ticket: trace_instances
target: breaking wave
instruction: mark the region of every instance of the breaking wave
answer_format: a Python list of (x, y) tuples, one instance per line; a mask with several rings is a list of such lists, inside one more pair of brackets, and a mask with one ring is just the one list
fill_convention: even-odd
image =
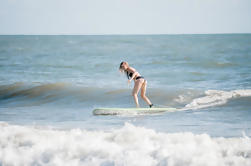
[(207, 90), (205, 93), (206, 96), (194, 99), (193, 101), (185, 106), (185, 108), (194, 109), (198, 109), (205, 108), (209, 107), (222, 105), (227, 103), (230, 99), (233, 99), (243, 97), (250, 97), (251, 95), (251, 90), (247, 89), (249, 90), (237, 90), (229, 91), (211, 90)]
[(141, 165), (148, 166), (166, 165), (175, 166), (186, 166), (190, 165), (195, 166), (247, 166), (251, 166), (251, 139), (245, 135), (240, 138), (214, 138), (206, 134), (197, 135), (189, 132), (183, 133), (172, 133), (156, 132), (155, 130), (142, 127), (137, 127), (127, 122), (122, 128), (108, 131), (99, 131), (75, 129), (67, 130), (44, 127), (11, 125), (6, 123), (0, 123), (0, 165), (24, 165), (28, 166), (39, 165), (72, 165), (76, 166), (81, 165), (89, 165), (93, 166), (98, 165), (106, 166), (115, 165), (124, 165), (137, 166)]

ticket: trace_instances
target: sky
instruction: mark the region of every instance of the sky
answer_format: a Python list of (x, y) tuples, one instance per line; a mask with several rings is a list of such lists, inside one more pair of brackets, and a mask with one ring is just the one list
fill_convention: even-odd
[(223, 33), (251, 33), (251, 0), (0, 0), (0, 34), (200, 34)]

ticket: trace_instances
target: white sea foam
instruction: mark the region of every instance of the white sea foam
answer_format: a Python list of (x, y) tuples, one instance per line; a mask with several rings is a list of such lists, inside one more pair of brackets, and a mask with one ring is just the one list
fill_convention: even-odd
[(237, 90), (229, 91), (211, 90), (207, 90), (205, 93), (206, 96), (194, 99), (193, 101), (185, 106), (185, 108), (190, 109), (199, 109), (208, 107), (221, 105), (225, 104), (231, 99), (241, 97), (246, 97), (251, 96), (251, 90), (249, 89), (245, 89), (247, 90)]
[(251, 166), (251, 138), (244, 136), (241, 138), (213, 138), (206, 134), (196, 135), (192, 133), (161, 133), (153, 130), (135, 126), (131, 124), (127, 123), (122, 128), (109, 131), (110, 132), (98, 131), (90, 131), (77, 129), (67, 130), (61, 130), (45, 128), (10, 125), (6, 123), (0, 123), (0, 165), (11, 166), (23, 166), (44, 165), (57, 166), (69, 165), (73, 166), (84, 165), (89, 165), (93, 166), (98, 165), (106, 166), (110, 165), (141, 166), (141, 165), (148, 166), (162, 165), (175, 166), (229, 166)]

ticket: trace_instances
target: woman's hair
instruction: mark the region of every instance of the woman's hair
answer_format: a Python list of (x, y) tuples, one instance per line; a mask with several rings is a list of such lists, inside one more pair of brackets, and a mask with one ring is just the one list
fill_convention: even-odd
[(123, 61), (120, 63), (119, 70), (122, 71), (123, 70), (122, 67), (123, 64), (126, 64), (128, 67), (129, 65), (127, 62)]
[(122, 67), (122, 66), (124, 62), (121, 62), (119, 68), (121, 71)]
[(123, 63), (124, 64), (128, 66), (130, 65), (127, 63), (128, 62), (123, 61), (120, 63), (119, 70), (121, 73), (125, 73), (125, 74), (129, 80), (129, 74), (126, 70), (126, 73), (122, 68)]

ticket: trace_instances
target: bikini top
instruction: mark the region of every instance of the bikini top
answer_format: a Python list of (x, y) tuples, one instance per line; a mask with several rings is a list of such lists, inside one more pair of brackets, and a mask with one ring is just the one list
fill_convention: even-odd
[(130, 74), (127, 70), (127, 77), (128, 79), (133, 76), (133, 73), (130, 72)]
[[(133, 73), (129, 73), (127, 70), (126, 74), (128, 79), (131, 79), (129, 78), (133, 76)], [(137, 80), (141, 78), (145, 78), (142, 76), (137, 76), (136, 79)]]

